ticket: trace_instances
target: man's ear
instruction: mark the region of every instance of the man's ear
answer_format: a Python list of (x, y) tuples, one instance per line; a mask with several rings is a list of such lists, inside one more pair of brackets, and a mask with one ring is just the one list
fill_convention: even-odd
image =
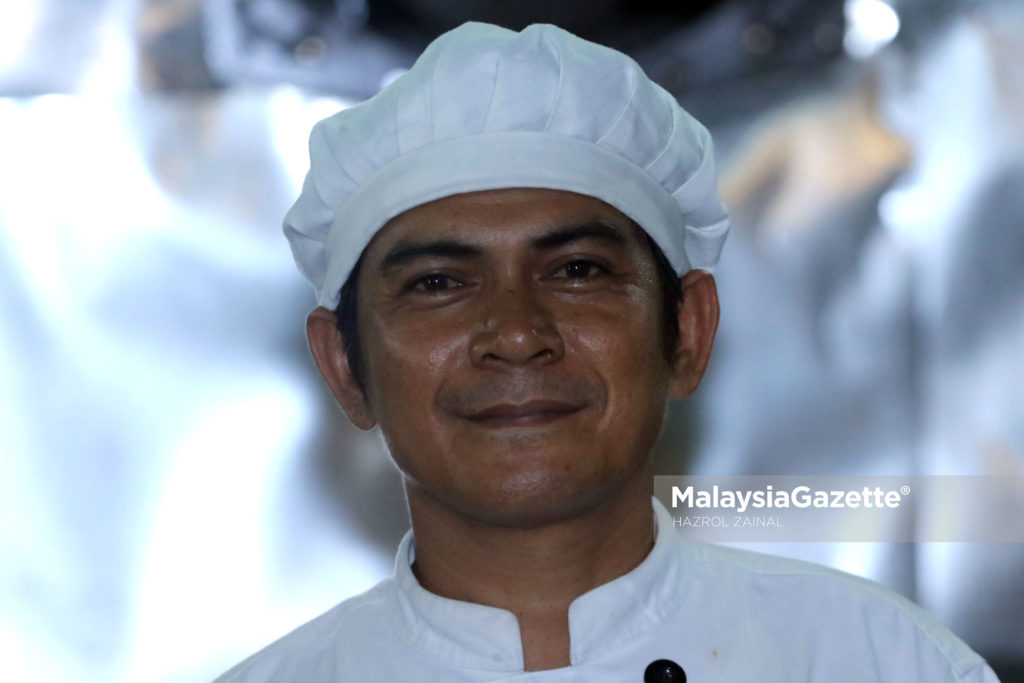
[(343, 339), (338, 329), (335, 313), (323, 307), (317, 307), (307, 315), (306, 327), (309, 346), (317, 366), (332, 393), (353, 424), (364, 431), (374, 427), (376, 423), (368, 404), (365, 393), (353, 374), (348, 361)]
[(681, 279), (682, 299), (677, 312), (678, 330), (679, 334), (670, 383), (670, 392), (673, 397), (680, 398), (688, 396), (696, 390), (707, 368), (719, 320), (719, 305), (714, 278), (709, 272), (698, 270), (691, 270)]

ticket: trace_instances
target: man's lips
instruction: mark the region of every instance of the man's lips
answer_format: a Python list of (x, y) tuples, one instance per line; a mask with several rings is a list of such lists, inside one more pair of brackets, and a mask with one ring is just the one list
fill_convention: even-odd
[(553, 400), (532, 400), (519, 404), (498, 404), (467, 415), (468, 419), (479, 424), (490, 428), (523, 427), (543, 425), (573, 414), (582, 409), (583, 405), (569, 403)]

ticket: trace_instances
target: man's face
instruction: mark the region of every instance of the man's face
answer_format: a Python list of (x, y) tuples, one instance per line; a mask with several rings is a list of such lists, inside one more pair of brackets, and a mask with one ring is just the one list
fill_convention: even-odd
[(648, 453), (658, 433), (669, 388), (670, 369), (661, 345), (661, 295), (653, 258), (643, 237), (626, 216), (600, 200), (574, 193), (539, 189), (509, 189), (459, 194), (416, 207), (389, 221), (366, 249), (358, 282), (358, 323), (366, 367), (366, 407), (380, 426), (392, 455), (412, 486), (466, 517), (509, 525), (537, 524), (587, 509), (647, 472)]

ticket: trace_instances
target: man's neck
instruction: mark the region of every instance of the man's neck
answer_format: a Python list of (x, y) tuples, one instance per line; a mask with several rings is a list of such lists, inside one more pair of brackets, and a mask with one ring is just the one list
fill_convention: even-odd
[(416, 544), (415, 574), (424, 588), (441, 596), (505, 609), (514, 613), (519, 621), (526, 670), (559, 668), (570, 664), (568, 608), (577, 597), (632, 570), (647, 556), (654, 542), (654, 525), (650, 502), (650, 476), (639, 476), (619, 493), (578, 515), (546, 524), (521, 528), (490, 524), (463, 517), (413, 485), (408, 492)]

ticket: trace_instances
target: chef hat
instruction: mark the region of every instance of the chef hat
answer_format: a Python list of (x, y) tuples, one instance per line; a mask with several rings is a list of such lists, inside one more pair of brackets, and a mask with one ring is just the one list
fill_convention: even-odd
[(316, 289), (319, 305), (335, 308), (339, 291), (370, 240), (388, 220), (415, 206), (453, 194), (500, 188), (546, 188), (570, 191), (599, 198), (631, 218), (654, 239), (678, 273), (715, 266), (728, 229), (728, 213), (717, 194), (712, 142), (709, 133), (629, 57), (549, 25), (531, 25), (519, 33), (484, 23), (467, 23), (435, 39), (409, 70), (374, 97), (317, 123), (309, 141), (311, 166), (300, 195), (285, 217), (284, 229), (299, 268)]

